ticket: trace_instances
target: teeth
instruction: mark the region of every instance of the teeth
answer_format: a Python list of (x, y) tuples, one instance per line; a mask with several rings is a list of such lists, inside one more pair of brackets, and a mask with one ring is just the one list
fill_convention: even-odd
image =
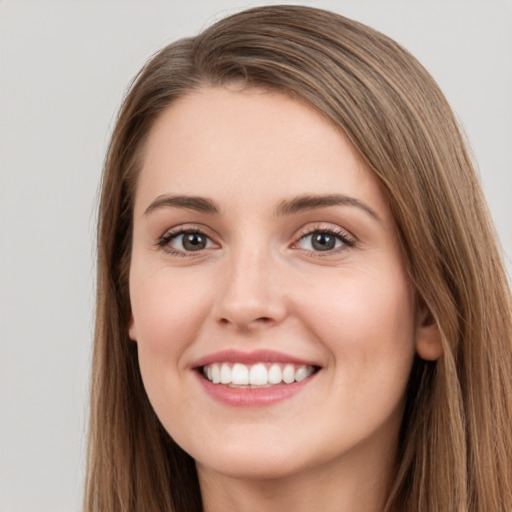
[(264, 385), (268, 384), (268, 373), (266, 368), (264, 364), (260, 363), (259, 364), (253, 365), (250, 370), (249, 377), (249, 383), (252, 385)]
[[(249, 385), (249, 369), (245, 365), (238, 363), (233, 365), (231, 373), (231, 383), (237, 385)], [(224, 368), (224, 363), (223, 366)]]
[(203, 368), (203, 374), (211, 383), (238, 386), (263, 386), (274, 385), (283, 383), (288, 384), (295, 382), (299, 382), (310, 376), (314, 371), (313, 366), (278, 363), (259, 363), (252, 365), (247, 365), (240, 363), (231, 364), (226, 362), (208, 365)]
[(214, 384), (218, 384), (221, 382), (220, 371), (219, 365), (215, 364), (213, 365), (209, 365), (210, 368), (211, 366), (211, 376), (212, 374), (211, 380), (209, 376), (208, 371), (207, 372), (207, 377), (209, 381), (210, 379)]
[(287, 384), (294, 382), (295, 373), (295, 369), (293, 365), (289, 364), (288, 364), (284, 367), (283, 374), (283, 381)]
[(220, 380), (221, 384), (228, 384), (232, 383), (232, 373), (231, 368), (230, 366), (226, 364), (222, 364), (220, 371)]
[(273, 364), (270, 368), (268, 372), (268, 383), (271, 384), (279, 384), (282, 380), (282, 373), (280, 365), (276, 364)]
[(295, 380), (299, 382), (307, 378), (310, 374), (308, 367), (305, 366), (301, 366), (296, 370), (295, 375)]

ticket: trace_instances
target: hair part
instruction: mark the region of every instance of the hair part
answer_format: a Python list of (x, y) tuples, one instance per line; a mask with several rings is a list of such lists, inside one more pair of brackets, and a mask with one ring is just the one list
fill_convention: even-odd
[(391, 39), (357, 22), (320, 9), (291, 5), (259, 7), (235, 14), (214, 24), (196, 37), (174, 42), (155, 55), (135, 78), (120, 110), (105, 163), (99, 212), (97, 312), (93, 364), (87, 482), (84, 506), (86, 511), (130, 512), (139, 510), (200, 511), (202, 506), (194, 461), (166, 434), (147, 398), (140, 375), (135, 344), (129, 340), (129, 274), (134, 197), (146, 140), (156, 119), (178, 99), (204, 86), (216, 87), (236, 83), (245, 88), (261, 88), (282, 93), (312, 105), (344, 133), (379, 180), (394, 216), (406, 268), (420, 301), (428, 308), (442, 335), (444, 355), (435, 363), (416, 358), (408, 387), (394, 484), (390, 491), (386, 512), (433, 511), (483, 512), (512, 509), (512, 308), (510, 291), (492, 225), (479, 182), (454, 115), (435, 82), (418, 61)]

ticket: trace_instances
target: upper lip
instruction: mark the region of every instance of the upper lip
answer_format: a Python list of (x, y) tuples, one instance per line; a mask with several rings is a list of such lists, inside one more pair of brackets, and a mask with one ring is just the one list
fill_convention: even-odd
[(321, 366), (316, 363), (309, 361), (287, 354), (271, 350), (259, 350), (247, 352), (236, 350), (225, 350), (213, 353), (200, 358), (191, 365), (195, 369), (210, 364), (224, 362), (240, 363), (248, 365), (263, 362), (273, 362), (290, 363), (300, 365)]

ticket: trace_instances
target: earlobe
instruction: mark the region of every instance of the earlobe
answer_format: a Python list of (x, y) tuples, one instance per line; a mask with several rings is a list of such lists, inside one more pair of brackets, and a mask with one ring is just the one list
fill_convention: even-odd
[(134, 320), (133, 313), (130, 313), (130, 318), (128, 324), (128, 330), (129, 338), (133, 341), (137, 341), (137, 338), (135, 324)]
[(440, 331), (437, 324), (426, 306), (422, 306), (418, 315), (416, 333), (416, 351), (420, 358), (429, 361), (435, 361), (442, 355), (443, 351)]

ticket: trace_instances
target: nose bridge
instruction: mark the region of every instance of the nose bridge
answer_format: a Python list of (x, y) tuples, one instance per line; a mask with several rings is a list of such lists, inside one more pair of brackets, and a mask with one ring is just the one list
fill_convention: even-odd
[(277, 284), (277, 262), (268, 244), (245, 244), (240, 243), (233, 247), (227, 259), (222, 278), (222, 288), (217, 298), (217, 319), (223, 323), (232, 325), (242, 329), (249, 329), (277, 323), (282, 320), (285, 313), (284, 299), (280, 294)]

